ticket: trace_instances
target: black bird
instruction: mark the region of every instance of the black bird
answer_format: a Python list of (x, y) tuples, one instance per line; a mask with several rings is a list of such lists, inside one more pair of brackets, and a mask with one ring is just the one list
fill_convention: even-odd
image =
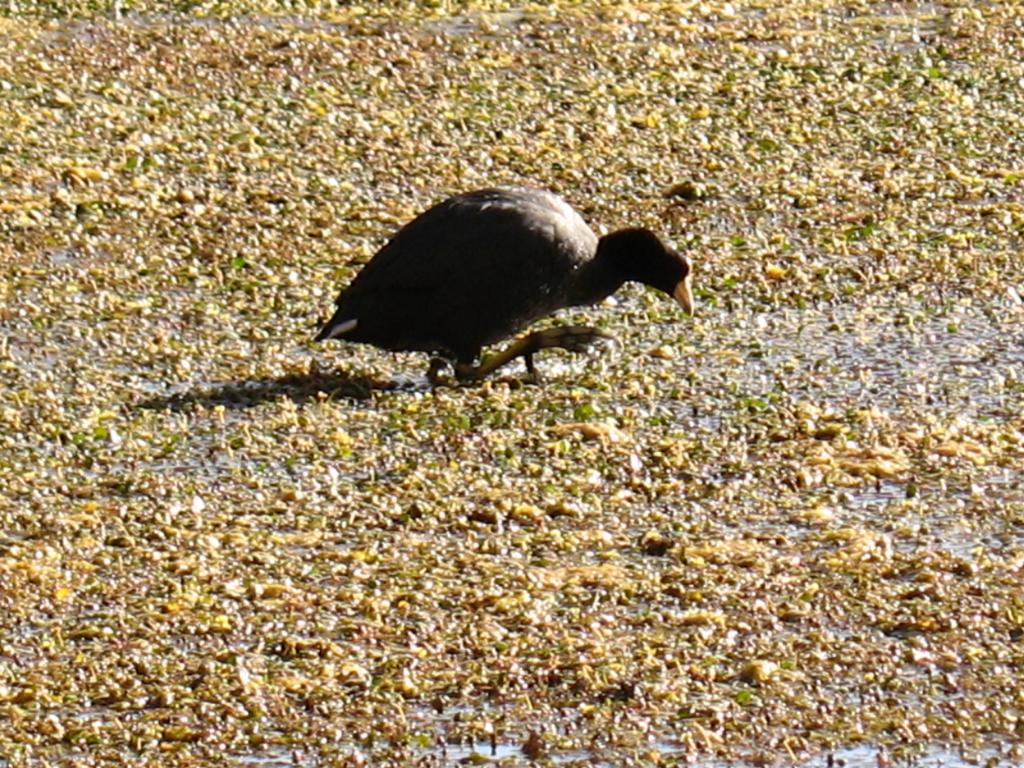
[[(458, 379), (480, 379), (518, 356), (524, 356), (529, 373), (534, 373), (532, 355), (540, 349), (554, 347), (578, 350), (607, 334), (593, 328), (569, 326), (534, 332), (478, 365), (477, 361), (483, 347), (503, 339), (563, 307), (594, 304), (614, 292), (627, 280), (648, 284), (675, 298), (689, 315), (693, 312), (690, 260), (666, 247), (650, 230), (639, 228), (623, 229), (598, 238), (573, 208), (550, 191), (517, 187), (503, 187), (457, 194), (427, 210), (406, 225), (368, 262), (336, 300), (336, 311), (314, 340), (339, 338), (393, 350), (424, 351), (453, 362)], [(441, 359), (431, 361), (432, 379)]]

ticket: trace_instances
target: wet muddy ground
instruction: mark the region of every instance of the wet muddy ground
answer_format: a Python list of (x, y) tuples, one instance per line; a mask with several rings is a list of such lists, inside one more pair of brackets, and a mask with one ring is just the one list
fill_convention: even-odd
[[(313, 11), (242, 2), (170, 9), (161, 3), (123, 4), (121, 18), (80, 2), (6, 8), (0, 27), (0, 765), (827, 765), (1021, 765), (1024, 727), (1024, 258), (1024, 16), (1016, 3), (677, 3), (359, 7)], [(616, 335), (619, 345), (586, 355), (542, 353), (539, 385), (514, 366), (480, 385), (424, 388), (425, 358), (309, 341), (338, 291), (396, 227), (446, 193), (500, 182), (555, 188), (600, 229), (650, 225), (695, 259), (699, 313), (690, 320), (662, 296), (633, 286), (597, 308), (562, 313), (554, 322), (590, 322)]]

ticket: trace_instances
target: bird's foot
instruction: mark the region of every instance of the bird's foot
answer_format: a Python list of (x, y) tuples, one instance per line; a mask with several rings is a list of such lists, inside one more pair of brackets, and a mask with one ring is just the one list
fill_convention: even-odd
[(533, 355), (542, 349), (559, 348), (575, 352), (585, 352), (597, 343), (616, 343), (613, 336), (596, 328), (581, 326), (562, 326), (534, 332), (518, 340), (507, 348), (490, 357), (477, 367), (464, 363), (456, 364), (456, 374), (460, 381), (481, 379), (517, 357), (524, 357), (528, 375), (535, 382), (540, 380), (533, 363)]
[(585, 326), (560, 326), (532, 333), (530, 337), (535, 337), (536, 350), (548, 348), (559, 348), (579, 353), (588, 351), (595, 345), (613, 345), (617, 343), (615, 336), (596, 328)]
[[(443, 373), (452, 368), (452, 362), (442, 357), (431, 357), (426, 377), (429, 383), (433, 387), (442, 386), (451, 383)], [(455, 368), (456, 376), (460, 378), (458, 372), (458, 367), (456, 364)]]

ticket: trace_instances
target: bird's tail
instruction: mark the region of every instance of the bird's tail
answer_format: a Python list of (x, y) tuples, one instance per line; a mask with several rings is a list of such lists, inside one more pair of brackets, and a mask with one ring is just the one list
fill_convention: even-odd
[(358, 320), (355, 318), (340, 320), (332, 318), (319, 332), (313, 340), (318, 342), (338, 337), (352, 330), (357, 326)]

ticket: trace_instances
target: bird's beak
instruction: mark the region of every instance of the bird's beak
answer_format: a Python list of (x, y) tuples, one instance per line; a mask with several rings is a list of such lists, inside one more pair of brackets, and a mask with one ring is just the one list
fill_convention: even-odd
[(687, 276), (677, 284), (673, 292), (673, 297), (687, 314), (691, 316), (694, 314), (694, 301), (692, 292), (691, 275), (687, 273)]

